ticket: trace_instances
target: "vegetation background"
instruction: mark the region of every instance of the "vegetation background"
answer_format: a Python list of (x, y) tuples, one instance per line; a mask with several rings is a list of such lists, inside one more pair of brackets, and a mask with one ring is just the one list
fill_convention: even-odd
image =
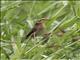
[[(3, 0), (5, 1), (1, 1), (1, 18), (0, 16), (1, 24), (0, 22), (1, 29), (0, 34), (1, 32), (0, 40), (0, 44), (1, 44), (0, 48), (0, 52), (1, 56), (0, 55), (1, 60), (62, 60), (60, 59), (69, 60), (71, 59), (76, 60), (80, 60), (80, 1), (48, 1), (20, 1), (22, 0), (16, 1), (9, 1)], [(36, 37), (33, 39), (26, 39), (24, 38), (26, 34), (30, 31), (34, 24), (37, 20), (42, 18), (43, 17), (48, 17), (50, 21), (46, 22), (46, 30), (49, 32), (51, 32), (51, 35), (47, 37), (49, 37), (48, 42), (47, 42), (43, 45), (42, 46), (41, 41), (43, 41), (40, 36)], [(21, 44), (21, 40), (24, 40), (23, 44), (22, 42)], [(63, 32), (64, 31), (66, 32)]]

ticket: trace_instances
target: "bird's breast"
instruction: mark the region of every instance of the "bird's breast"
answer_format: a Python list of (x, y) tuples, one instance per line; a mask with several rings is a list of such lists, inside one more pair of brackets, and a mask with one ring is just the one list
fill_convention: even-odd
[(44, 24), (40, 24), (39, 26), (38, 24), (38, 30), (42, 30), (44, 28), (43, 25)]

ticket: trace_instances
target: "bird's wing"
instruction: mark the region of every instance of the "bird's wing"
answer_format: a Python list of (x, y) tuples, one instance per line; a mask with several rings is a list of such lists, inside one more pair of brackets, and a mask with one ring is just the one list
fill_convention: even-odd
[(37, 31), (40, 27), (39, 28), (39, 23), (37, 23), (33, 26), (35, 27), (27, 34), (26, 39), (32, 34), (35, 32), (37, 32)]

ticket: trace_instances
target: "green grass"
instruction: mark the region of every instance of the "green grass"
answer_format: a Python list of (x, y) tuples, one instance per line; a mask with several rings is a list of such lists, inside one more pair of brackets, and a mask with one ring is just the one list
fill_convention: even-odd
[[(80, 58), (80, 1), (1, 1), (1, 16), (0, 18), (1, 22), (0, 24), (1, 28), (0, 33), (1, 31), (0, 42), (1, 46), (0, 47), (0, 51), (1, 57), (0, 55), (1, 60), (70, 60), (68, 59), (79, 60)], [(47, 37), (49, 37), (48, 41), (44, 44), (42, 44), (43, 40), (43, 39), (40, 38), (44, 36), (40, 36), (36, 37), (33, 39), (31, 38), (25, 39), (26, 34), (31, 30), (35, 22), (39, 19), (43, 18), (44, 17), (48, 17), (49, 19), (50, 20), (46, 22), (46, 27), (44, 31), (47, 32), (45, 31), (52, 33)], [(22, 42), (21, 44), (21, 40), (24, 40), (23, 44)], [(64, 30), (65, 30), (65, 33), (61, 32)]]

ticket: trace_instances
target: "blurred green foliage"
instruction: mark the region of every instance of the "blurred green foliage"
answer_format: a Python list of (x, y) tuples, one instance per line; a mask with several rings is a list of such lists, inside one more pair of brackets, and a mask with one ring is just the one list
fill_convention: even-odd
[[(20, 1), (11, 1), (4, 0), (6, 1), (1, 1), (1, 13), (0, 21), (1, 19), (0, 25), (1, 29), (0, 31), (1, 35), (0, 37), (0, 41), (1, 47), (0, 45), (1, 60), (23, 60), (21, 59), (30, 60), (53, 60), (68, 59), (79, 60), (80, 58), (80, 1)], [(39, 19), (43, 18), (44, 17), (48, 17), (49, 19), (50, 20), (46, 22), (46, 30), (49, 32), (51, 32), (51, 35), (49, 37), (48, 42), (43, 45), (40, 42), (43, 40), (39, 37), (41, 36), (35, 37), (34, 39), (28, 38), (30, 39), (25, 39), (25, 35), (31, 30), (35, 22)], [(25, 42), (21, 43), (21, 40), (25, 40)], [(64, 31), (66, 32), (63, 32)]]

